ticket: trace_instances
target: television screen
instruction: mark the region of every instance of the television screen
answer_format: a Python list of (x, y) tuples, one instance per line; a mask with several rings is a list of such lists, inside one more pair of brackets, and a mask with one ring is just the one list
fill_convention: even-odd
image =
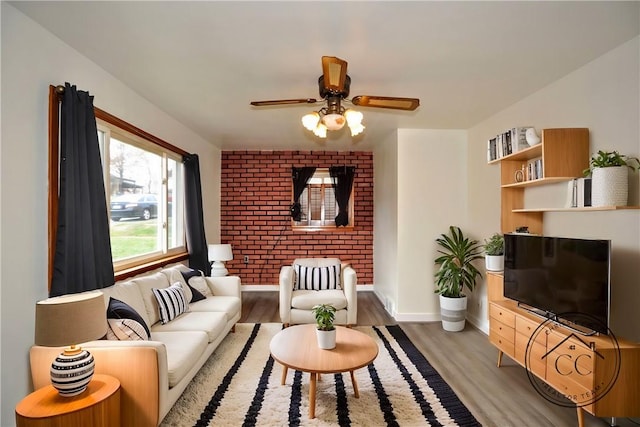
[(505, 234), (504, 286), (504, 296), (536, 309), (539, 314), (551, 318), (556, 316), (600, 333), (607, 334), (609, 322), (610, 241), (553, 237), (522, 234)]

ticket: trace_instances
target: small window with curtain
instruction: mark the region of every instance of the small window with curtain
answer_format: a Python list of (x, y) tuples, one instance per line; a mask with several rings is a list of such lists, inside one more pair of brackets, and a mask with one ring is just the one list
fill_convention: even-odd
[[(340, 211), (340, 207), (336, 198), (336, 188), (335, 184), (336, 178), (331, 176), (329, 168), (317, 168), (307, 182), (302, 191), (298, 200), (299, 206), (299, 212), (297, 218), (293, 215), (292, 221), (295, 228), (298, 229), (314, 230), (321, 229), (337, 229), (336, 219)], [(348, 224), (344, 224), (345, 227), (353, 227), (354, 223), (354, 201), (352, 183), (350, 183), (350, 196), (346, 207), (347, 212)]]

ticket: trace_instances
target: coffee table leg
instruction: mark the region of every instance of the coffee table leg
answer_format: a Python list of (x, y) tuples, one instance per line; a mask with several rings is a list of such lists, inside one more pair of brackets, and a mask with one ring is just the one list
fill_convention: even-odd
[(309, 401), (309, 418), (311, 419), (315, 418), (315, 414), (316, 392), (316, 388), (317, 374), (311, 371), (310, 376)]
[(350, 374), (352, 383), (354, 390), (354, 394), (355, 398), (359, 398), (359, 392), (357, 382), (354, 375), (354, 371), (350, 371)]
[(288, 367), (284, 365), (283, 364), (283, 368), (281, 380), (281, 385), (285, 385), (286, 381), (286, 377), (288, 372)]

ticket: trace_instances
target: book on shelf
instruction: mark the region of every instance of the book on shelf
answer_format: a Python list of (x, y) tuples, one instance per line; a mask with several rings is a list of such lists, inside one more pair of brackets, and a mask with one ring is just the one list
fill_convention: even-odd
[(487, 160), (492, 161), (522, 150), (529, 147), (529, 146), (526, 140), (526, 131), (527, 127), (513, 127), (495, 136), (487, 141)]
[(591, 178), (576, 178), (569, 181), (568, 189), (567, 206), (576, 208), (589, 207), (591, 206)]

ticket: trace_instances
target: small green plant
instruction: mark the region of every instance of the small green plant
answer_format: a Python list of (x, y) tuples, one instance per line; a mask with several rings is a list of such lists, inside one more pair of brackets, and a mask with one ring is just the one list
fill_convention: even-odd
[(472, 240), (464, 236), (463, 232), (456, 226), (449, 226), (449, 235), (442, 234), (436, 241), (441, 248), (437, 252), (442, 255), (435, 259), (435, 264), (440, 266), (439, 270), (435, 273), (436, 281), (436, 288), (434, 292), (443, 296), (453, 298), (459, 298), (463, 296), (463, 291), (465, 287), (472, 291), (476, 284), (477, 277), (481, 275), (480, 271), (473, 265), (474, 260), (482, 259), (482, 248), (477, 240)]
[(489, 239), (485, 239), (484, 250), (486, 255), (495, 256), (504, 255), (504, 237), (498, 233), (494, 233)]
[(594, 168), (600, 168), (622, 166), (627, 166), (633, 171), (640, 170), (640, 160), (636, 157), (632, 157), (620, 154), (616, 151), (611, 151), (611, 152), (599, 150), (597, 154), (593, 156), (590, 161), (590, 167), (584, 170), (583, 173), (586, 177), (592, 172)]
[(315, 317), (318, 330), (325, 331), (330, 331), (334, 329), (334, 323), (336, 308), (329, 304), (321, 304), (313, 307), (312, 311)]

